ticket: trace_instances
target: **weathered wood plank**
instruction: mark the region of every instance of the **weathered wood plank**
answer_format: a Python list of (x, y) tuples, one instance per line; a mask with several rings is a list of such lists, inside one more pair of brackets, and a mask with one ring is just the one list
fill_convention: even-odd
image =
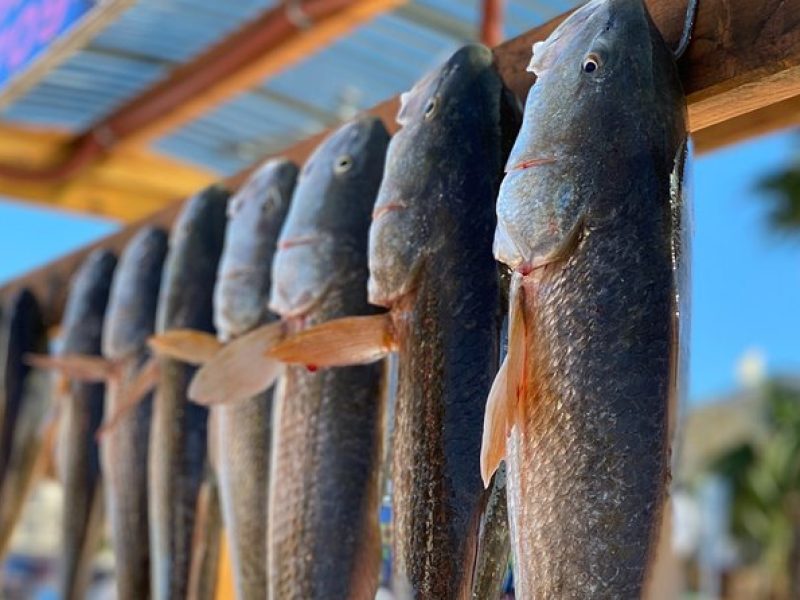
[[(0, 195), (31, 201), (66, 210), (99, 215), (128, 222), (143, 218), (214, 181), (219, 177), (209, 170), (185, 163), (152, 150), (136, 148), (121, 148), (89, 166), (66, 182), (22, 180), (0, 176)], [(0, 160), (3, 164), (39, 167), (60, 160), (61, 151), (72, 137), (70, 133), (13, 125), (0, 121)]]
[[(691, 46), (679, 65), (689, 105), (690, 127), (693, 132), (785, 100), (800, 95), (800, 0), (700, 0), (698, 15)], [(496, 48), (498, 67), (505, 81), (518, 96), (523, 97), (535, 79), (524, 70), (530, 59), (532, 44), (546, 37), (568, 15), (563, 15)], [(654, 21), (667, 41), (676, 45), (682, 31), (686, 8), (685, 0), (646, 0)]]

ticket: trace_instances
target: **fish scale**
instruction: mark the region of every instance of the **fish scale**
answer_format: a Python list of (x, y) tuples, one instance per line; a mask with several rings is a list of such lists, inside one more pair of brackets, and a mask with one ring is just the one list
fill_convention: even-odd
[[(274, 600), (310, 600), (335, 599), (373, 600), (377, 588), (379, 564), (378, 502), (385, 373), (382, 363), (363, 366), (310, 370), (302, 366), (288, 366), (276, 390), (268, 525), (269, 597)], [(383, 170), (384, 155), (389, 136), (379, 119), (367, 116), (348, 123), (322, 142), (305, 164), (297, 184), (274, 263), (270, 306), (296, 331), (345, 316), (377, 314), (378, 310), (367, 303), (366, 285), (368, 276), (366, 254), (369, 217)]]

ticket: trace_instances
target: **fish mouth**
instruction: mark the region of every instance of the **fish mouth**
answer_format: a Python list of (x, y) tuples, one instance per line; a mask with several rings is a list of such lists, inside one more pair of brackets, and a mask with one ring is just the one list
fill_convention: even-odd
[(327, 284), (323, 292), (316, 293), (309, 291), (304, 291), (299, 294), (291, 290), (287, 290), (280, 286), (276, 286), (275, 292), (268, 306), (270, 310), (279, 315), (285, 320), (290, 319), (302, 319), (306, 317), (321, 299), (327, 289)]
[(554, 157), (543, 157), (539, 158), (534, 158), (524, 159), (506, 168), (506, 173), (514, 171), (523, 171), (534, 167), (543, 166), (555, 163), (558, 159)]
[(307, 327), (307, 323), (309, 318), (308, 312), (300, 313), (288, 316), (283, 316), (282, 319), (289, 334), (294, 334), (303, 330)]
[(322, 240), (322, 236), (305, 235), (307, 236), (300, 236), (283, 240), (278, 243), (278, 249), (281, 250), (307, 245), (312, 245)]
[(368, 302), (373, 305), (385, 307), (391, 309), (396, 300), (404, 295), (405, 291), (389, 293), (385, 292), (374, 276), (369, 276), (367, 287), (368, 291)]
[(379, 220), (383, 217), (393, 212), (402, 211), (408, 208), (405, 202), (401, 201), (394, 201), (375, 208), (372, 214), (372, 221), (375, 222)]
[(247, 277), (259, 272), (258, 268), (251, 266), (239, 266), (234, 268), (230, 268), (220, 272), (219, 277), (220, 279), (231, 280)]
[(299, 232), (288, 236), (279, 242), (272, 266), (272, 282), (270, 294), (269, 309), (284, 317), (296, 316), (311, 311), (325, 295), (332, 280), (336, 277), (331, 259), (333, 245), (331, 236), (323, 232), (312, 232), (304, 233)]
[(525, 260), (523, 251), (516, 242), (514, 237), (508, 228), (505, 222), (500, 218), (497, 223), (493, 245), (493, 254), (498, 261), (504, 263), (513, 270), (517, 270), (529, 261)]
[(414, 297), (414, 287), (410, 286), (404, 286), (398, 291), (390, 292), (383, 292), (382, 288), (374, 278), (370, 277), (368, 281), (368, 302), (373, 305), (387, 308), (394, 312), (400, 308), (412, 304), (409, 299)]

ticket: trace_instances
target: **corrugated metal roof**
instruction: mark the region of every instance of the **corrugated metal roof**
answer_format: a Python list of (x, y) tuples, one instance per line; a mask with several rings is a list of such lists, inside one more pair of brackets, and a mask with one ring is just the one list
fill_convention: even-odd
[(50, 73), (31, 91), (0, 114), (0, 118), (40, 125), (53, 125), (74, 131), (80, 130), (107, 114), (126, 100), (149, 87), (175, 65), (186, 61), (274, 4), (276, 0), (236, 0), (232, 2), (220, 2), (216, 0), (139, 0), (122, 17), (99, 34), (86, 49), (80, 51)]
[[(366, 24), (338, 42), (154, 143), (155, 147), (169, 155), (229, 174), (268, 152), (273, 152), (411, 87), (420, 76), (450, 55), (460, 45), (475, 38), (481, 5), (480, 0), (415, 0)], [(83, 49), (51, 73), (30, 92), (0, 114), (1, 119), (44, 125), (54, 125), (78, 132), (163, 77), (174, 65), (183, 63), (274, 4), (276, 0), (237, 0), (229, 3), (216, 0), (141, 0)], [(579, 4), (580, 0), (507, 0), (504, 31), (510, 38)]]

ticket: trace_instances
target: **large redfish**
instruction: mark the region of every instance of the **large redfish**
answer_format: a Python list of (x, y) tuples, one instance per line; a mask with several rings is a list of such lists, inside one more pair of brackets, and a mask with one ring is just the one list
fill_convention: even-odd
[(679, 364), (679, 313), (684, 320), (686, 239), (681, 179), (687, 151), (686, 103), (672, 52), (655, 27), (642, 0), (593, 0), (570, 16), (546, 41), (535, 45), (531, 69), (539, 77), (528, 96), (522, 129), (510, 157), (497, 205), (498, 222), (494, 248), (495, 256), (514, 270), (510, 304), (509, 352), (492, 389), (485, 421), (482, 473), (486, 481), (504, 456), (508, 466), (508, 498), (518, 597), (525, 598), (639, 598), (653, 551), (668, 480), (670, 402), (675, 393)]

